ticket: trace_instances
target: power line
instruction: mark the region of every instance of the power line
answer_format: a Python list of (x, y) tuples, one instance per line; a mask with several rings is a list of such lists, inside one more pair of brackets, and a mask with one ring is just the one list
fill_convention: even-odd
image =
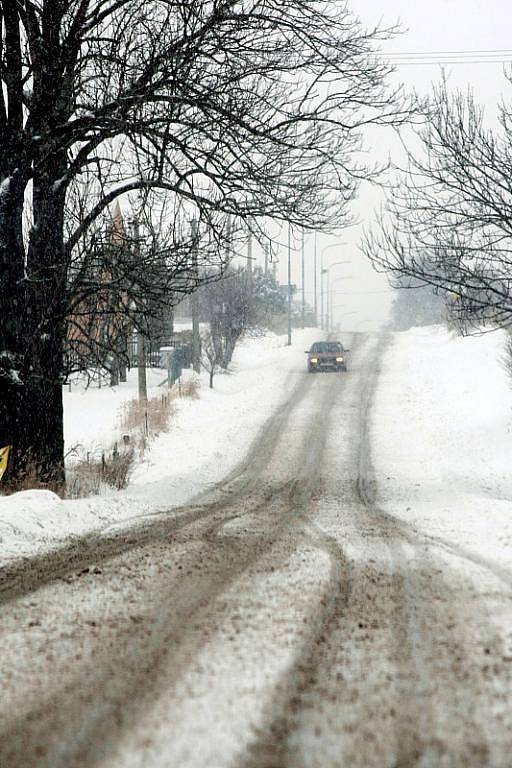
[(447, 60), (436, 60), (432, 59), (420, 60), (413, 60), (409, 61), (405, 60), (397, 60), (390, 62), (395, 66), (410, 66), (433, 65), (444, 65), (475, 64), (508, 64), (512, 63), (512, 54), (510, 59), (498, 59), (494, 60), (488, 59), (476, 59), (472, 60), (468, 59), (457, 60), (453, 59)]
[(332, 291), (333, 294), (344, 295), (348, 296), (357, 295), (365, 295), (388, 294), (392, 294), (394, 289), (391, 288), (387, 290), (365, 291)]
[(480, 50), (469, 50), (447, 51), (421, 51), (399, 52), (390, 52), (384, 55), (389, 58), (394, 57), (437, 56), (435, 57), (476, 55), (478, 56), (485, 55), (512, 54), (512, 49), (482, 49)]
[(382, 52), (383, 57), (396, 66), (418, 66), (428, 64), (442, 65), (457, 64), (506, 64), (512, 62), (512, 49), (484, 49), (480, 50), (438, 51), (416, 51), (388, 53)]

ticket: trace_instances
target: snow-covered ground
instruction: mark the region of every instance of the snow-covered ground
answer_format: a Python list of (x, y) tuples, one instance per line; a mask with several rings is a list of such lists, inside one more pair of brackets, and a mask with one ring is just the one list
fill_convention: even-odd
[[(460, 340), (438, 327), (395, 334), (383, 347), (373, 405), (370, 396), (379, 336), (355, 341), (348, 373), (306, 377), (303, 351), (316, 333), (297, 334), (290, 350), (276, 337), (249, 341), (239, 349), (233, 374), (218, 378), (214, 392), (204, 387), (199, 401), (181, 401), (170, 432), (153, 443), (126, 492), (75, 502), (62, 502), (47, 493), (20, 494), (0, 501), (0, 527), (8, 557), (54, 544), (65, 533), (125, 525), (130, 517), (168, 510), (225, 476), (242, 458), (269, 414), (288, 399), (262, 434), (249, 471), (191, 524), (164, 529), (135, 550), (129, 546), (89, 567), (52, 579), (5, 602), (0, 629), (7, 684), (3, 699), (5, 764), (35, 764), (44, 747), (46, 765), (78, 766), (89, 759), (99, 766), (200, 766), (293, 765), (323, 768), (341, 764), (361, 768), (407, 765), (476, 768), (509, 766), (512, 638), (509, 559), (512, 536), (512, 492), (506, 460), (511, 446), (512, 392), (501, 362), (503, 334)], [(370, 463), (367, 450), (367, 409), (371, 408)], [(372, 462), (377, 499), (373, 498)]]
[[(206, 377), (202, 378), (199, 400), (184, 399), (173, 401), (174, 412), (169, 432), (162, 435), (146, 449), (143, 460), (136, 466), (127, 490), (84, 499), (63, 501), (50, 491), (26, 491), (0, 498), (0, 565), (13, 557), (26, 556), (50, 547), (70, 536), (98, 530), (109, 530), (114, 526), (181, 505), (218, 482), (240, 462), (258, 431), (275, 408), (288, 397), (292, 379), (289, 372), (305, 369), (304, 351), (320, 332), (315, 329), (294, 332), (292, 347), (286, 347), (286, 337), (271, 335), (246, 339), (236, 350), (231, 373), (215, 376), (213, 391), (209, 389)], [(114, 389), (107, 387), (73, 388), (64, 392), (66, 451), (79, 444), (82, 450), (96, 451), (109, 448), (121, 433), (119, 423), (120, 411), (125, 403), (136, 395), (136, 372), (132, 372), (127, 383)], [(157, 370), (150, 373), (148, 378), (149, 396), (166, 391), (157, 385), (165, 378), (165, 371)]]
[[(512, 552), (512, 475), (509, 468), (512, 451), (512, 385), (502, 364), (504, 336), (501, 332), (461, 339), (438, 326), (394, 334), (383, 355), (372, 415), (372, 451), (381, 507), (429, 536), (442, 538), (449, 547), (465, 547), (478, 567), (479, 558), (489, 558), (501, 565), (510, 563)], [(313, 329), (294, 333), (294, 345), (288, 349), (285, 337), (271, 336), (246, 340), (237, 350), (231, 374), (217, 376), (213, 392), (203, 378), (199, 400), (177, 400), (170, 430), (154, 441), (136, 466), (127, 490), (75, 501), (63, 501), (48, 491), (28, 491), (0, 498), (0, 562), (48, 548), (71, 535), (105, 529), (181, 505), (218, 482), (236, 466), (268, 417), (287, 396), (293, 378), (290, 373), (304, 366), (304, 350), (319, 333)], [(136, 381), (134, 377), (114, 391), (107, 387), (65, 391), (65, 433), (67, 450), (78, 443), (90, 450), (109, 447), (120, 435), (119, 414), (124, 402), (135, 396)], [(154, 371), (149, 380), (150, 394), (164, 391), (157, 386), (164, 377), (163, 371)]]
[[(372, 448), (380, 505), (389, 513), (397, 516), (428, 536), (442, 539), (452, 560), (458, 551), (477, 567), (484, 566), (486, 561), (509, 566), (512, 559), (512, 384), (503, 366), (505, 336), (502, 331), (475, 337), (459, 338), (441, 327), (429, 327), (395, 334), (383, 357), (373, 409)], [(461, 557), (459, 565), (467, 564), (468, 560)]]
[[(94, 453), (109, 449), (114, 441), (120, 437), (120, 417), (124, 405), (137, 396), (137, 369), (132, 369), (128, 374), (126, 383), (121, 383), (115, 388), (103, 385), (99, 387), (94, 382), (88, 387), (78, 382), (64, 388), (63, 394), (64, 406), (64, 424), (65, 452), (71, 452), (77, 445), (81, 454), (87, 451)], [(166, 371), (162, 369), (147, 368), (147, 376), (148, 398), (164, 393), (166, 388), (158, 386), (166, 379)]]

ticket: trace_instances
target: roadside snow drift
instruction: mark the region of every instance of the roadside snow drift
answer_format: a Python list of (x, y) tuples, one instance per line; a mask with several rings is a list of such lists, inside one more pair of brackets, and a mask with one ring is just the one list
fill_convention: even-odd
[(512, 553), (512, 384), (503, 367), (505, 333), (497, 332), (476, 337), (460, 338), (441, 327), (428, 327), (395, 334), (382, 359), (373, 409), (372, 444), (379, 503), (388, 512), (409, 522), (426, 534), (440, 537), (451, 547), (467, 547), (476, 555), (510, 564)]

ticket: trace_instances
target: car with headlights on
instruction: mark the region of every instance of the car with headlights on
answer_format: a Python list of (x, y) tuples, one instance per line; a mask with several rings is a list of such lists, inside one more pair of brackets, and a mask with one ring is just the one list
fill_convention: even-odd
[(306, 351), (307, 356), (307, 368), (310, 373), (327, 370), (342, 371), (347, 371), (347, 362), (346, 355), (349, 350), (344, 348), (341, 342), (337, 341), (319, 341), (313, 343), (310, 349)]

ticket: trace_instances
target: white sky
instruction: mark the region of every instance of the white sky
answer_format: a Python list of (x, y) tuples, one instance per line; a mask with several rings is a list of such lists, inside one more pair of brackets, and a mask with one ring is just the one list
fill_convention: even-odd
[[(352, 7), (367, 27), (380, 23), (391, 24), (399, 20), (406, 31), (402, 36), (386, 43), (385, 52), (431, 52), (498, 49), (512, 49), (511, 29), (512, 7), (510, 0), (383, 0), (352, 0)], [(327, 246), (343, 240), (347, 245), (327, 249), (324, 256), (326, 265), (341, 260), (351, 259), (352, 265), (332, 268), (332, 279), (337, 278), (335, 291), (350, 291), (351, 295), (337, 294), (335, 304), (345, 305), (335, 310), (342, 328), (349, 330), (371, 330), (385, 320), (390, 302), (386, 278), (376, 274), (358, 251), (361, 226), (342, 231), (338, 237), (318, 236), (318, 255)], [(508, 94), (502, 64), (458, 64), (446, 68), (451, 86), (466, 89), (469, 85), (473, 87), (479, 100), (492, 115), (502, 94)], [(441, 68), (436, 65), (399, 66), (395, 77), (409, 88), (428, 93), (432, 83), (439, 81)], [(354, 207), (363, 225), (372, 221), (379, 197), (375, 191), (362, 190), (361, 196)], [(313, 235), (306, 244), (306, 296), (313, 304)], [(388, 153), (387, 138), (379, 136), (379, 150), (369, 146), (370, 157), (386, 157)], [(300, 256), (295, 254), (292, 282), (300, 286)], [(283, 248), (278, 271), (278, 278), (284, 282), (286, 278), (286, 255)], [(340, 278), (344, 275), (351, 277), (345, 284)]]

